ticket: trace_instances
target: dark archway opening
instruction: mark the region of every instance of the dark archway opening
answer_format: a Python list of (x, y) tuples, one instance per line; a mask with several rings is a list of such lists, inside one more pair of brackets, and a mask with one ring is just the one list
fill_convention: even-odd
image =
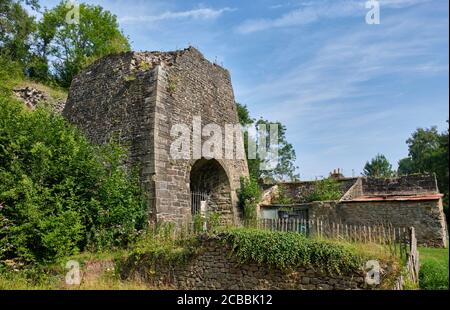
[(192, 214), (198, 213), (200, 200), (207, 200), (207, 204), (208, 212), (218, 212), (221, 216), (222, 222), (231, 222), (233, 217), (232, 212), (231, 189), (229, 180), (225, 170), (217, 160), (213, 159), (209, 160), (205, 159), (199, 159), (193, 166), (190, 173), (191, 206)]

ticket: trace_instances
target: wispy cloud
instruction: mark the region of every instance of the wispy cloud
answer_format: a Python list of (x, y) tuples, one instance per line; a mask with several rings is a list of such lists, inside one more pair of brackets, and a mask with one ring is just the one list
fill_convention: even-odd
[(237, 27), (238, 32), (245, 34), (268, 29), (303, 25), (315, 22), (323, 18), (334, 18), (354, 15), (358, 12), (363, 12), (364, 8), (364, 3), (362, 2), (351, 1), (339, 2), (333, 1), (335, 2), (319, 2), (316, 4), (292, 10), (279, 17), (271, 19), (252, 19), (246, 21)]
[(234, 11), (235, 9), (227, 7), (218, 9), (208, 8), (201, 8), (184, 11), (178, 11), (174, 12), (170, 11), (165, 12), (159, 15), (135, 15), (123, 16), (118, 20), (122, 23), (134, 23), (151, 22), (155, 22), (167, 20), (186, 19), (208, 20), (212, 20), (220, 17), (223, 13), (228, 12)]
[[(384, 26), (385, 31), (375, 32), (371, 31), (370, 27), (363, 27), (359, 30), (350, 32), (338, 38), (331, 38), (323, 44), (314, 57), (309, 60), (291, 68), (275, 80), (268, 81), (253, 87), (243, 94), (250, 101), (265, 101), (269, 100), (279, 102), (276, 107), (265, 107), (266, 111), (261, 111), (265, 115), (278, 115), (286, 119), (285, 110), (296, 111), (288, 116), (294, 119), (303, 113), (307, 113), (322, 118), (326, 113), (318, 112), (331, 102), (336, 100), (343, 101), (356, 98), (375, 95), (376, 90), (372, 87), (364, 87), (360, 84), (373, 80), (395, 75), (404, 77), (428, 74), (444, 74), (448, 72), (448, 64), (435, 61), (430, 63), (430, 46), (434, 46), (444, 40), (430, 23), (428, 27), (423, 28), (421, 23), (409, 18), (409, 22), (399, 23), (395, 20), (386, 20)], [(407, 36), (412, 32), (416, 33), (414, 37)]]
[[(365, 7), (365, 1), (347, 0), (349, 1), (318, 1), (314, 3), (304, 3), (301, 8), (294, 9), (278, 17), (269, 19), (252, 19), (244, 21), (243, 23), (236, 28), (237, 32), (244, 34), (275, 28), (279, 28), (306, 25), (323, 19), (341, 18), (355, 16), (364, 16), (367, 11)], [(382, 8), (402, 8), (418, 4), (429, 1), (430, 0), (379, 0), (380, 6)]]
[[(425, 91), (427, 86), (421, 87), (419, 81), (426, 83), (427, 79), (448, 76), (448, 63), (440, 48), (448, 49), (448, 43), (445, 31), (448, 21), (421, 16), (418, 10), (404, 10), (385, 16), (381, 25), (373, 27), (364, 24), (340, 29), (323, 38), (317, 50), (306, 59), (298, 53), (299, 42), (290, 47), (284, 46), (282, 52), (270, 55), (272, 69), (277, 67), (277, 72), (270, 72), (270, 76), (258, 85), (252, 85), (240, 93), (241, 101), (258, 108), (258, 116), (268, 117), (272, 120), (278, 120), (287, 125), (289, 139), (295, 146), (298, 152), (298, 164), (305, 175), (314, 176), (329, 161), (331, 170), (335, 164), (342, 165), (348, 169), (359, 167), (358, 158), (369, 159), (374, 151), (382, 151), (397, 160), (410, 129), (397, 130), (395, 123), (407, 119), (417, 119), (418, 115), (426, 115), (426, 106), (417, 104), (414, 99), (398, 93), (412, 91), (412, 83), (420, 90)], [(303, 42), (303, 36), (314, 36), (304, 31), (289, 40)], [(285, 55), (299, 55), (288, 62), (284, 60)], [(340, 162), (336, 164), (336, 158), (340, 158)], [(307, 153), (313, 152), (314, 156)]]

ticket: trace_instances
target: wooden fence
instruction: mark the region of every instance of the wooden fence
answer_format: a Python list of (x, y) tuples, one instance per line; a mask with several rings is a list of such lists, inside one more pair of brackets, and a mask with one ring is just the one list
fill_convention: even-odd
[(409, 227), (394, 227), (390, 224), (368, 225), (354, 225), (318, 220), (311, 220), (295, 218), (289, 219), (260, 219), (244, 223), (244, 226), (273, 231), (290, 232), (297, 232), (309, 237), (314, 237), (345, 240), (353, 242), (366, 243), (373, 243), (385, 245), (391, 248), (393, 252), (397, 252), (402, 257), (407, 258), (413, 240)]

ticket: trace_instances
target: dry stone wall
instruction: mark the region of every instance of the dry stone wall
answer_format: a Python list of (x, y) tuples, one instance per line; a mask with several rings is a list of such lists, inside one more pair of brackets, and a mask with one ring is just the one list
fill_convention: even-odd
[(141, 262), (136, 264), (132, 261), (123, 267), (122, 278), (142, 281), (156, 287), (170, 287), (175, 289), (198, 290), (212, 290), (216, 289), (231, 290), (260, 290), (273, 289), (296, 290), (335, 290), (358, 289), (369, 289), (364, 280), (365, 275), (363, 270), (356, 270), (352, 273), (343, 275), (332, 275), (320, 272), (311, 268), (298, 268), (290, 272), (255, 264), (241, 264), (231, 253), (230, 249), (218, 240), (212, 238), (202, 241), (201, 252), (186, 264), (170, 266), (161, 262), (149, 265)]
[(428, 201), (395, 201), (373, 202), (361, 202), (341, 203), (337, 204), (335, 213), (338, 219), (345, 223), (353, 225), (376, 225), (390, 223), (394, 227), (415, 227), (416, 235), (419, 244), (428, 246), (445, 247), (447, 243), (447, 232), (445, 218), (442, 205), (442, 200), (430, 200)]
[(436, 177), (433, 175), (424, 175), (419, 174), (415, 175), (402, 176), (394, 178), (362, 178), (362, 190), (364, 195), (414, 195), (426, 193), (438, 193), (439, 191), (437, 184)]

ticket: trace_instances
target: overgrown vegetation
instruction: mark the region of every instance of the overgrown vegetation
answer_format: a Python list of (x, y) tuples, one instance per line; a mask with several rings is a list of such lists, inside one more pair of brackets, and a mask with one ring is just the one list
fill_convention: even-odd
[(131, 249), (131, 253), (130, 256), (134, 262), (140, 262), (144, 261), (148, 264), (153, 266), (156, 262), (166, 264), (169, 266), (175, 266), (181, 264), (187, 263), (191, 257), (195, 254), (198, 249), (198, 239), (192, 235), (187, 234), (185, 235), (175, 234), (175, 226), (171, 223), (164, 223), (153, 229), (149, 229), (145, 234), (141, 236)]
[(241, 178), (241, 184), (240, 189), (238, 193), (239, 201), (240, 206), (243, 212), (245, 222), (250, 222), (255, 221), (257, 217), (256, 210), (257, 205), (261, 198), (262, 192), (257, 181), (253, 178)]
[(122, 165), (126, 153), (122, 148), (114, 144), (98, 147), (91, 145), (84, 136), (61, 117), (41, 108), (32, 112), (23, 107), (23, 104), (1, 96), (0, 103), (0, 259), (17, 259), (27, 263), (41, 263), (50, 262), (86, 249), (99, 250), (108, 248), (125, 246), (135, 239), (146, 223), (146, 204), (138, 183), (137, 174), (126, 172)]
[(12, 89), (23, 80), (23, 75), (20, 64), (17, 62), (12, 60), (8, 57), (4, 56), (0, 53), (0, 98), (9, 98), (12, 92)]
[(339, 182), (332, 178), (325, 178), (327, 179), (320, 180), (315, 182), (313, 191), (307, 195), (306, 194), (305, 200), (308, 202), (320, 201), (324, 201), (339, 200), (343, 194)]
[(362, 266), (363, 256), (358, 253), (351, 247), (341, 244), (337, 244), (330, 241), (311, 239), (294, 232), (277, 232), (254, 229), (241, 229), (237, 228), (229, 230), (225, 234), (225, 241), (231, 245), (233, 252), (239, 259), (242, 263), (253, 262), (283, 269), (289, 269), (297, 267), (312, 267), (333, 274), (340, 274), (356, 270)]
[(293, 203), (293, 199), (286, 194), (286, 187), (281, 184), (279, 184), (278, 187), (278, 192), (275, 198), (272, 202), (272, 204), (287, 205), (291, 204)]
[(65, 276), (68, 271), (63, 264), (57, 264), (45, 266), (45, 267), (36, 265), (28, 267), (19, 271), (0, 265), (0, 290), (140, 290), (151, 289), (148, 284), (133, 280), (121, 280), (118, 268), (99, 268), (96, 270), (86, 270), (87, 264), (98, 264), (123, 255), (122, 251), (117, 253), (87, 253), (66, 259), (77, 260), (84, 272), (80, 285), (67, 285), (65, 282)]
[(430, 290), (449, 290), (449, 248), (423, 248), (419, 248), (420, 258), (420, 278), (419, 283), (421, 289)]

